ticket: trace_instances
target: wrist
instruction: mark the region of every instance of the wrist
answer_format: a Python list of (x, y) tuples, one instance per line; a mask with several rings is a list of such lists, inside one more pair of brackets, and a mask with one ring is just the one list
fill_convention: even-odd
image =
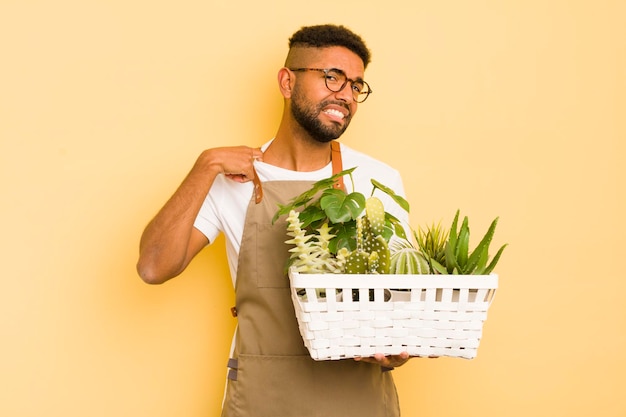
[(222, 165), (217, 154), (214, 149), (207, 149), (201, 153), (196, 162), (196, 166), (197, 166), (203, 171), (209, 174), (212, 174), (213, 177), (224, 172)]

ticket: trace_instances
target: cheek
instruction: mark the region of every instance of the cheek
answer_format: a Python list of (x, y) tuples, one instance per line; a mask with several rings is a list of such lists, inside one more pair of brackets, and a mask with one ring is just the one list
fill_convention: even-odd
[(356, 113), (358, 109), (358, 104), (356, 103), (352, 103), (350, 106), (350, 117), (352, 118)]

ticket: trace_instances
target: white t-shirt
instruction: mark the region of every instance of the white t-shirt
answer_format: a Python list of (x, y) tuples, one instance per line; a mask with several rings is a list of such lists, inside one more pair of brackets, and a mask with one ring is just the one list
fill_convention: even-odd
[[(237, 261), (242, 238), (247, 209), (253, 192), (253, 182), (239, 183), (228, 179), (223, 175), (218, 175), (207, 196), (195, 221), (194, 226), (206, 236), (210, 242), (214, 242), (220, 233), (224, 233), (226, 240), (226, 250), (231, 275), (234, 285), (237, 273)], [(372, 178), (393, 190), (398, 194), (404, 196), (404, 189), (400, 173), (386, 164), (360, 152), (354, 150), (345, 145), (341, 144), (343, 169), (357, 167), (352, 174), (355, 190), (369, 197), (373, 189)], [(332, 173), (331, 163), (319, 170), (308, 172), (293, 171), (277, 167), (260, 161), (255, 161), (255, 168), (261, 182), (280, 180), (309, 181), (316, 181), (330, 177)], [(394, 202), (384, 193), (378, 190), (374, 194), (381, 199), (386, 210), (404, 222), (408, 222), (408, 214)], [(347, 191), (352, 192), (352, 183), (347, 176), (344, 180)], [(262, 146), (262, 150), (266, 149), (271, 141)]]

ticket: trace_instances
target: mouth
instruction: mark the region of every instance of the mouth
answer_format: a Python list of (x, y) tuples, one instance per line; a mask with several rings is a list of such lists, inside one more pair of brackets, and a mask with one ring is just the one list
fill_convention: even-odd
[(327, 108), (322, 111), (322, 113), (323, 113), (333, 120), (338, 121), (342, 121), (348, 117), (348, 113), (345, 109), (331, 108)]

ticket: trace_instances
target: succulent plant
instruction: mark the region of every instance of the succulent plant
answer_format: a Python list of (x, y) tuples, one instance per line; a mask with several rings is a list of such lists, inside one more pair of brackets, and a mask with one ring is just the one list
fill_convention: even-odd
[(292, 209), (287, 219), (287, 235), (293, 238), (284, 242), (294, 246), (289, 251), (291, 255), (288, 262), (288, 267), (294, 267), (297, 272), (312, 273), (339, 273), (344, 271), (346, 260), (349, 254), (346, 248), (342, 249), (333, 257), (328, 248), (330, 242), (334, 236), (331, 232), (326, 222), (320, 228), (316, 230), (317, 234), (306, 234), (306, 231), (302, 229), (302, 223), (299, 219), (299, 213)]
[(419, 227), (413, 234), (420, 252), (428, 263), (430, 272), (431, 274), (436, 272), (433, 266), (433, 261), (437, 264), (445, 265), (445, 253), (446, 245), (449, 234), (449, 230), (442, 228), (441, 223), (435, 224), (434, 222), (425, 228)]
[(464, 217), (460, 229), (458, 227), (458, 222), (460, 211), (457, 211), (449, 231), (449, 235), (445, 247), (445, 258), (443, 264), (431, 259), (431, 263), (435, 273), (448, 274), (459, 274), (468, 275), (472, 274), (481, 275), (486, 275), (491, 273), (499, 260), (502, 253), (507, 244), (504, 244), (497, 252), (489, 264), (486, 263), (489, 261), (489, 247), (493, 238), (498, 220), (498, 218), (493, 220), (488, 230), (482, 239), (472, 252), (469, 251), (469, 243), (470, 233), (468, 216)]

